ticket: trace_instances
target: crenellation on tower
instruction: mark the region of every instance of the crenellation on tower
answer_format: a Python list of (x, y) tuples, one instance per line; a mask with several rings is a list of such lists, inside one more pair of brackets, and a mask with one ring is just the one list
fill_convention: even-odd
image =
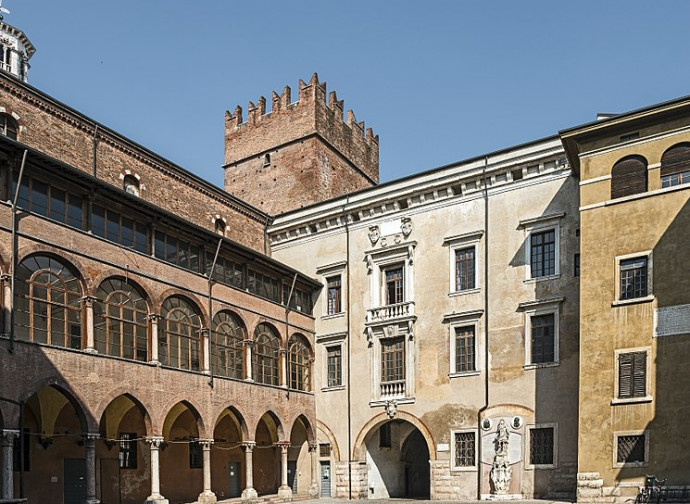
[(272, 111), (266, 114), (266, 99), (261, 95), (256, 105), (249, 101), (247, 113), (247, 121), (243, 123), (242, 108), (238, 105), (232, 114), (225, 112), (225, 190), (271, 214), (280, 213), (376, 185), (379, 179), (379, 140), (371, 128), (366, 128), (364, 122), (358, 122), (353, 111), (349, 110), (344, 114), (344, 100), (339, 100), (335, 91), (327, 92), (326, 82), (319, 82), (318, 74), (314, 73), (308, 82), (300, 79), (298, 86), (298, 101), (291, 104), (291, 87), (286, 85), (280, 95), (274, 91), (271, 96)]

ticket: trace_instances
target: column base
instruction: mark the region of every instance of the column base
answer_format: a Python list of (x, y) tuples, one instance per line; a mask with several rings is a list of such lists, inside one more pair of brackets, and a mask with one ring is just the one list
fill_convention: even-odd
[(198, 500), (197, 499), (198, 504), (216, 504), (217, 502), (217, 498), (215, 494), (211, 491), (204, 491), (199, 495)]
[(257, 491), (253, 488), (246, 488), (246, 489), (242, 491), (241, 498), (242, 501), (247, 502), (253, 502), (258, 500), (258, 495)]
[[(98, 354), (98, 350), (97, 350), (93, 347), (87, 347), (84, 351), (85, 353), (94, 354)], [(93, 502), (91, 501), (84, 501), (87, 502)], [(98, 502), (97, 500), (96, 502)]]
[(100, 501), (97, 499), (88, 499), (82, 502), (85, 504), (100, 504)]
[(145, 504), (169, 504), (169, 500), (160, 495), (156, 496), (152, 495), (146, 498)]
[(317, 498), (319, 495), (319, 486), (315, 483), (314, 483), (310, 486), (309, 493), (310, 497), (315, 498)]
[(284, 501), (291, 501), (293, 496), (292, 488), (288, 486), (282, 486), (280, 487), (279, 487), (277, 495), (280, 500)]

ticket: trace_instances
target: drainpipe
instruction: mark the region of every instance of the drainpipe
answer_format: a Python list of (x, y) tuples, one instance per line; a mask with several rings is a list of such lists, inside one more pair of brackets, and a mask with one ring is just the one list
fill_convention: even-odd
[[(346, 336), (347, 346), (347, 423), (348, 427), (347, 431), (348, 475), (348, 499), (352, 500), (352, 442), (351, 395), (351, 316), (350, 293), (351, 286), (350, 263), (350, 239), (349, 220), (346, 214), (345, 219), (346, 241), (346, 257), (347, 287), (346, 294), (347, 320), (347, 332)], [(349, 196), (346, 196), (346, 205), (342, 211), (345, 213), (345, 209), (349, 206)]]
[(488, 247), (489, 239), (489, 212), (488, 189), (486, 171), (488, 163), (488, 156), (486, 156), (483, 171), (484, 223), (484, 252), (483, 257), (484, 261), (484, 334), (485, 338), (484, 351), (485, 378), (484, 381), (484, 404), (477, 412), (478, 437), (477, 450), (478, 454), (477, 489), (477, 498), (481, 501), (482, 470), (481, 466), (482, 454), (481, 431), (481, 420), (482, 414), (486, 411), (490, 404), (489, 399), (489, 293), (488, 295), (489, 267)]
[(209, 319), (208, 330), (208, 344), (209, 368), (210, 376), (208, 384), (213, 388), (214, 384), (214, 379), (212, 357), (211, 347), (212, 345), (212, 295), (213, 277), (217, 260), (223, 239), (220, 237), (208, 277), (208, 315)]
[(10, 282), (11, 280), (10, 318), (11, 322), (10, 327), (10, 343), (9, 352), (14, 354), (15, 319), (14, 301), (15, 293), (15, 270), (17, 243), (17, 218), (16, 207), (27, 157), (28, 152), (26, 149), (23, 154), (14, 197), (11, 208), (12, 212), (11, 242)]

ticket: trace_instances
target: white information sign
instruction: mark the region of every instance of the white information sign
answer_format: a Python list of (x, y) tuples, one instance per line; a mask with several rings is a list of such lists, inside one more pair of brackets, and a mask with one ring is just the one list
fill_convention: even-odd
[(690, 333), (690, 304), (665, 307), (654, 310), (654, 337), (659, 337)]

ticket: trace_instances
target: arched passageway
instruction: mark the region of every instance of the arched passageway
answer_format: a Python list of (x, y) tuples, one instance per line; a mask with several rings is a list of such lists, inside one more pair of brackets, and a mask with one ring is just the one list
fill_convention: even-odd
[(202, 491), (203, 481), (203, 470), (202, 447), (199, 441), (200, 433), (199, 423), (200, 419), (199, 414), (193, 406), (183, 401), (174, 405), (167, 414), (163, 427), (163, 437), (165, 441), (161, 446), (160, 469), (161, 493), (171, 501), (188, 502), (194, 502)]
[(368, 470), (368, 486), (370, 490), (369, 498), (399, 498), (403, 497), (428, 498), (430, 493), (429, 448), (426, 440), (418, 428), (404, 420), (397, 419), (382, 422), (373, 426), (364, 438), (363, 444)]
[(240, 497), (246, 481), (245, 455), (242, 449), (243, 434), (246, 428), (243, 417), (234, 408), (230, 407), (224, 410), (217, 420), (214, 430), (214, 443), (211, 449), (211, 463), (212, 489), (218, 499)]
[(253, 477), (254, 487), (259, 495), (277, 493), (280, 482), (280, 447), (275, 444), (283, 440), (282, 426), (276, 416), (269, 412), (261, 417), (256, 428), (255, 439), (256, 443), (254, 451), (253, 462)]

